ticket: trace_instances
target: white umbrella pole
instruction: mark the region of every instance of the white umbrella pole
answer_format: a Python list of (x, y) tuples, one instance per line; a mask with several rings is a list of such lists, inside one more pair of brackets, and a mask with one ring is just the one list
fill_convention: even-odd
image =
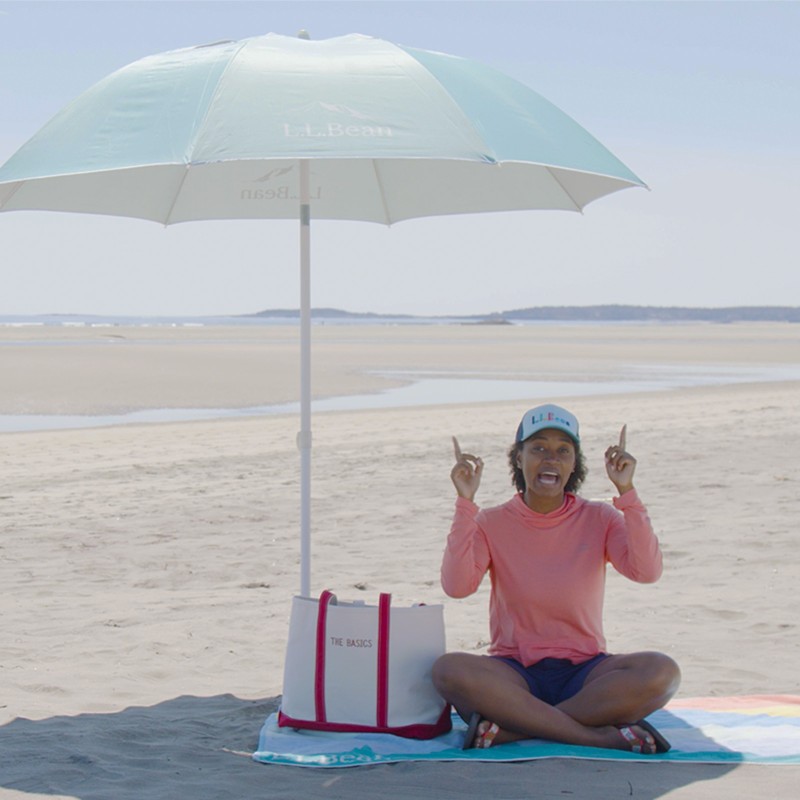
[(301, 382), (301, 427), (297, 441), (300, 452), (301, 470), (301, 579), (300, 594), (304, 597), (310, 597), (310, 550), (311, 450), (312, 444), (311, 421), (311, 318), (310, 295), (310, 198), (309, 163), (306, 159), (299, 162), (300, 172), (300, 265), (301, 269), (300, 284), (300, 321), (301, 335), (300, 340)]

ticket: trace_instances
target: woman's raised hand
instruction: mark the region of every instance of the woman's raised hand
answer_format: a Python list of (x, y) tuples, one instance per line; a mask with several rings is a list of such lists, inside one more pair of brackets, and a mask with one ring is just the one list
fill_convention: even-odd
[(605, 451), (605, 459), (607, 474), (616, 487), (620, 495), (633, 488), (633, 478), (636, 466), (636, 459), (626, 451), (626, 438), (627, 428), (625, 424), (620, 431), (619, 444), (611, 446)]
[(462, 452), (457, 439), (454, 435), (452, 438), (456, 462), (451, 471), (451, 479), (459, 496), (472, 501), (479, 487), (483, 468), (483, 462), (481, 458)]

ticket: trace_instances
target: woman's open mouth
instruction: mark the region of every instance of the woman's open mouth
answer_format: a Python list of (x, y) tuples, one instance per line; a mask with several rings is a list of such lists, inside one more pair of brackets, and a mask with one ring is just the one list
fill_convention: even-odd
[(555, 487), (559, 484), (561, 479), (559, 474), (554, 471), (542, 471), (537, 475), (538, 482), (544, 486)]

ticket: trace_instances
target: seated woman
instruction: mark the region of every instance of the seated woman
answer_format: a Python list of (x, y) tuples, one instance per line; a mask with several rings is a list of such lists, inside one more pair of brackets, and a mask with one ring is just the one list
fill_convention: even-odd
[(619, 443), (605, 450), (606, 472), (619, 493), (611, 505), (585, 500), (575, 494), (586, 475), (577, 419), (563, 408), (549, 404), (529, 410), (523, 417), (508, 457), (517, 494), (503, 505), (481, 510), (474, 502), (484, 468), (481, 458), (461, 451), (454, 437), (456, 463), (450, 474), (458, 495), (442, 564), (442, 585), (449, 597), (462, 598), (474, 593), (488, 570), (491, 581), (490, 612), (491, 643), (488, 656), (460, 653), (447, 653), (434, 664), (433, 678), (438, 691), (470, 723), (464, 747), (487, 747), (519, 739), (538, 738), (580, 745), (653, 753), (668, 750), (670, 745), (644, 718), (667, 703), (680, 685), (680, 669), (672, 659), (661, 653), (608, 654), (602, 627), (602, 613), (607, 562), (627, 578), (642, 583), (656, 582), (662, 571), (662, 555), (645, 508), (633, 487), (636, 460), (626, 450), (626, 427), (621, 430)]

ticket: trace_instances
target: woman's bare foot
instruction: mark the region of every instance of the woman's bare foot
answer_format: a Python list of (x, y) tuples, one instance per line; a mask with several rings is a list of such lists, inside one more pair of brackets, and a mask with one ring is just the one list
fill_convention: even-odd
[[(609, 749), (615, 749), (644, 754), (652, 754), (669, 751), (670, 745), (653, 727), (643, 720), (633, 724), (616, 726), (609, 726), (593, 729), (598, 735), (597, 742), (591, 745)], [(521, 735), (505, 731), (496, 724), (488, 720), (473, 717), (470, 723), (464, 749), (483, 749), (513, 741), (529, 738)]]
[(485, 749), (490, 747), (494, 744), (500, 744), (522, 737), (505, 734), (498, 725), (481, 717), (478, 712), (474, 712), (470, 718), (462, 749)]
[(480, 719), (476, 726), (470, 725), (467, 735), (469, 744), (465, 741), (465, 749), (485, 749), (493, 746), (531, 738), (531, 737), (507, 731), (500, 728), (497, 724), (485, 719)]
[[(671, 748), (671, 744), (667, 740), (652, 724), (645, 719), (642, 719), (631, 725), (617, 726), (617, 728), (627, 742), (632, 744), (631, 750), (634, 752), (643, 752), (648, 754), (668, 752)], [(637, 744), (641, 743), (643, 738), (645, 743), (640, 750), (636, 750)]]
[(502, 744), (504, 737), (500, 736), (500, 741), (496, 741), (498, 735), (502, 733), (498, 725), (487, 720), (483, 720), (477, 727), (472, 746), (478, 749), (483, 749), (491, 747), (494, 743)]
[(645, 726), (641, 722), (628, 725), (611, 726), (609, 738), (609, 746), (616, 749), (643, 754), (654, 754), (658, 752), (664, 752), (670, 748), (667, 742), (661, 737), (666, 746), (659, 747), (655, 737), (649, 730), (650, 726)]

